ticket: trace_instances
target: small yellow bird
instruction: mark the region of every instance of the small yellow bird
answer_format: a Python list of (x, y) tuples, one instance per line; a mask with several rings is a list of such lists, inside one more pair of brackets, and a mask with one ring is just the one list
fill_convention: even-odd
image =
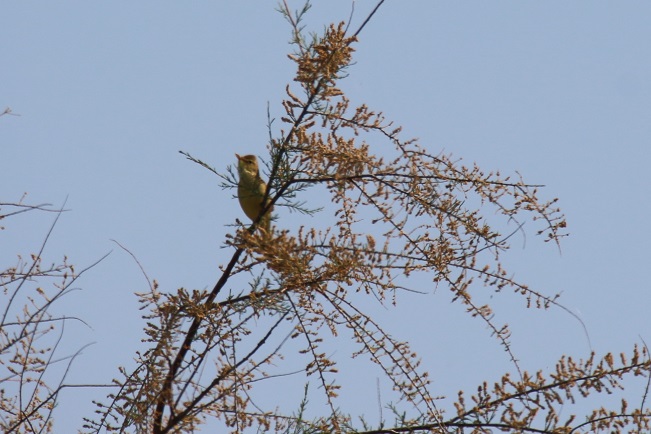
[[(247, 217), (254, 221), (259, 217), (264, 207), (263, 200), (266, 189), (266, 184), (260, 176), (258, 162), (255, 155), (246, 155), (242, 156), (235, 154), (238, 160), (238, 172), (239, 176), (238, 191), (238, 197), (240, 205)], [(259, 226), (265, 230), (267, 234), (270, 234), (271, 212), (274, 207), (270, 207), (265, 215), (260, 221)], [(271, 198), (267, 197), (266, 204), (269, 204)]]

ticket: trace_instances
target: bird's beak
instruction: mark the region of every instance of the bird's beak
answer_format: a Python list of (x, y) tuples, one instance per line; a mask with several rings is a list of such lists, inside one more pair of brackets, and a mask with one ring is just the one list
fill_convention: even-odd
[(235, 153), (235, 155), (239, 162), (240, 159), (241, 161), (241, 156), (238, 155), (240, 154)]

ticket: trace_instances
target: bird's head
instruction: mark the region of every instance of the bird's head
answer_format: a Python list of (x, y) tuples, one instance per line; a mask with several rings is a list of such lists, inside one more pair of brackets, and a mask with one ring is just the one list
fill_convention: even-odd
[(258, 176), (259, 170), (257, 159), (256, 155), (246, 155), (242, 156), (235, 154), (238, 160), (238, 171), (240, 175)]

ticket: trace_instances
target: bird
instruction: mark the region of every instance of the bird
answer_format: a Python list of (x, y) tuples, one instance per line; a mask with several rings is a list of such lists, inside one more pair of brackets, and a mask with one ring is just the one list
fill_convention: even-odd
[[(237, 193), (239, 202), (242, 209), (249, 219), (254, 222), (258, 219), (263, 209), (271, 202), (268, 196), (263, 206), (263, 200), (267, 186), (260, 176), (257, 158), (255, 155), (246, 155), (242, 156), (235, 154), (238, 160), (238, 168), (239, 180)], [(270, 234), (271, 212), (274, 206), (270, 206), (265, 214), (260, 220), (259, 225), (267, 234)]]

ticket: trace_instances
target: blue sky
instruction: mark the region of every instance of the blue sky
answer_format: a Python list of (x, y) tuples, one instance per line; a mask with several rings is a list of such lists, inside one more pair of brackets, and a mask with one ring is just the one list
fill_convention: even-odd
[[(281, 117), (285, 84), (291, 81), (295, 66), (288, 60), (290, 30), (272, 2), (180, 2), (158, 1), (97, 3), (70, 1), (53, 3), (5, 2), (0, 7), (0, 108), (10, 107), (17, 116), (0, 117), (0, 201), (17, 201), (25, 191), (29, 203), (68, 204), (45, 253), (48, 263), (65, 255), (81, 269), (111, 250), (111, 255), (79, 281), (79, 288), (59, 308), (68, 315), (81, 317), (93, 327), (69, 326), (66, 349), (94, 342), (75, 363), (70, 382), (103, 383), (117, 375), (117, 365), (129, 365), (141, 337), (143, 323), (134, 293), (147, 287), (134, 262), (110, 240), (115, 239), (129, 248), (164, 289), (212, 287), (226, 252), (220, 247), (235, 218), (244, 218), (230, 191), (220, 190), (218, 178), (179, 155), (182, 149), (222, 170), (234, 162), (234, 152), (265, 155), (267, 103), (273, 117)], [(449, 2), (388, 0), (361, 35), (349, 77), (340, 84), (355, 104), (366, 103), (404, 127), (403, 137), (415, 137), (434, 154), (441, 151), (505, 174), (519, 171), (528, 182), (545, 185), (542, 198), (557, 197), (568, 218), (570, 237), (563, 241), (562, 252), (536, 238), (530, 225), (526, 239), (517, 236), (505, 263), (519, 279), (549, 294), (563, 291), (561, 302), (585, 321), (595, 351), (627, 351), (641, 338), (651, 342), (648, 217), (651, 211), (649, 164), (651, 157), (651, 3), (644, 1)], [(432, 297), (408, 298), (394, 311), (380, 312), (397, 338), (409, 339), (428, 365), (437, 390), (452, 397), (461, 386), (471, 390), (483, 379), (495, 379), (511, 365), (483, 325), (466, 317), (459, 306), (449, 304), (449, 294), (440, 288)], [(584, 357), (589, 353), (581, 325), (564, 311), (539, 312), (524, 309), (520, 300), (502, 295), (497, 302), (499, 318), (514, 327), (513, 344), (526, 369), (550, 368), (561, 353)], [(31, 214), (3, 223), (1, 259), (8, 265), (16, 255), (36, 251), (53, 216)], [(57, 415), (64, 433), (80, 425), (81, 417), (91, 415), (90, 399), (101, 399), (103, 391), (67, 391)], [(350, 17), (351, 2), (340, 0), (317, 3), (307, 17), (311, 30)], [(283, 226), (330, 225), (325, 216), (306, 217), (279, 210)], [(375, 413), (375, 374), (359, 374), (356, 387), (367, 392), (372, 405), (359, 411)], [(375, 2), (357, 0), (352, 22), (358, 25)], [(360, 400), (343, 393), (342, 406), (353, 406)], [(477, 370), (477, 356), (486, 360)]]

